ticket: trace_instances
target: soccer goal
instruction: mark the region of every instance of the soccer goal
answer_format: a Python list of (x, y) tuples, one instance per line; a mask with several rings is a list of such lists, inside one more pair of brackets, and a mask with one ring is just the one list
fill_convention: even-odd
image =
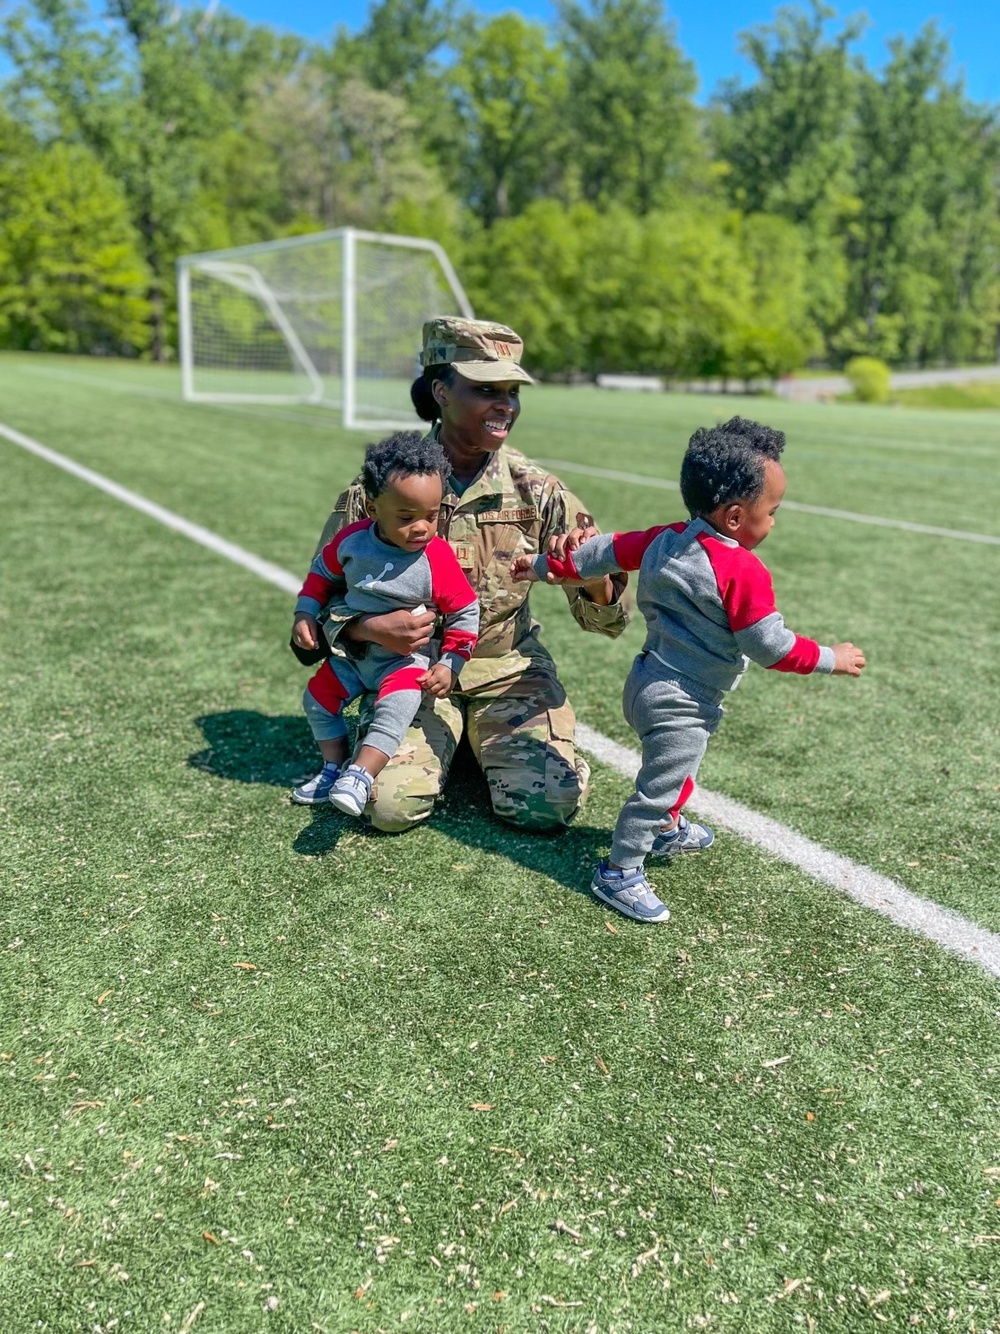
[(178, 262), (178, 306), (183, 395), (189, 401), (274, 404), (301, 403), (340, 409), (345, 427), (392, 427), (415, 420), (408, 389), (417, 372), (422, 322), (437, 314), (473, 317), (473, 311), (446, 253), (432, 240), (344, 229), (182, 257)]

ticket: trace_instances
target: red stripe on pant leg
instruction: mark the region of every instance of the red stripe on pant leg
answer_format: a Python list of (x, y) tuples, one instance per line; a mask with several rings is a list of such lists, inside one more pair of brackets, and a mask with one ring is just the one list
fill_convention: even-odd
[(309, 692), (318, 703), (331, 714), (336, 715), (340, 713), (344, 702), (350, 698), (350, 694), (336, 675), (329, 661), (325, 661), (310, 681), (307, 688)]
[(684, 805), (694, 793), (694, 782), (689, 775), (685, 780), (677, 800), (668, 813), (671, 819), (675, 820)]
[(420, 689), (418, 682), (426, 669), (418, 667), (405, 667), (391, 673), (384, 678), (377, 692), (377, 699), (398, 691)]

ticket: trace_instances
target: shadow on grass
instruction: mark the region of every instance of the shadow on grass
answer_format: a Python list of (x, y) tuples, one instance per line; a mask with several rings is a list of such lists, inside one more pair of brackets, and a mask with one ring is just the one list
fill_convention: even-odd
[(231, 781), (289, 787), (316, 772), (319, 767), (316, 746), (304, 716), (265, 715), (253, 710), (237, 709), (198, 717), (195, 721), (205, 736), (206, 748), (190, 756), (188, 762), (194, 768)]
[[(608, 845), (611, 831), (582, 824), (555, 831), (535, 832), (517, 829), (502, 822), (493, 814), (487, 784), (464, 737), (455, 756), (444, 793), (436, 803), (428, 825), (467, 847), (503, 857), (529, 871), (542, 874), (575, 892), (588, 894), (593, 865), (600, 850)], [(313, 821), (294, 839), (293, 850), (304, 855), (319, 856), (332, 851), (346, 830), (344, 819), (330, 808), (313, 809)], [(417, 829), (405, 834), (385, 834), (351, 821), (351, 829), (367, 839), (420, 838)]]
[[(456, 755), (444, 794), (438, 801), (430, 821), (432, 827), (466, 846), (504, 857), (531, 872), (542, 874), (575, 892), (587, 893), (594, 863), (610, 841), (610, 829), (580, 824), (548, 833), (519, 830), (498, 820), (492, 812), (487, 785), (465, 738)], [(304, 717), (270, 716), (251, 710), (232, 710), (197, 718), (206, 740), (206, 748), (189, 757), (190, 766), (230, 781), (288, 788), (316, 771), (315, 746)], [(375, 839), (419, 836), (415, 830), (407, 836), (383, 834), (351, 820), (327, 806), (311, 808), (312, 821), (297, 834), (292, 845), (295, 852), (312, 858), (332, 852), (346, 832)]]

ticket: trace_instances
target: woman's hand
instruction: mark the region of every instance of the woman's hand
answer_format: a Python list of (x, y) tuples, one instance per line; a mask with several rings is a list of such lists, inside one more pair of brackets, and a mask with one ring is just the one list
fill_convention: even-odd
[(554, 536), (549, 539), (546, 550), (548, 554), (554, 555), (561, 560), (565, 559), (567, 552), (573, 552), (585, 541), (592, 537), (596, 536), (599, 532), (591, 515), (584, 512), (578, 512), (576, 516), (576, 526), (567, 533)]
[(318, 648), (320, 631), (317, 620), (311, 615), (303, 613), (297, 616), (293, 622), (292, 639), (296, 646), (300, 648), (309, 650)]
[[(516, 581), (527, 582), (541, 582), (542, 580), (534, 564), (536, 557), (529, 554), (516, 557), (511, 563), (509, 570), (511, 578)], [(570, 586), (579, 587), (584, 586), (582, 581), (562, 577), (549, 569), (545, 576), (544, 581), (551, 585)]]
[(456, 677), (452, 669), (445, 664), (439, 662), (432, 667), (417, 679), (417, 683), (424, 692), (436, 698), (443, 698), (451, 692), (455, 683)]
[[(547, 553), (553, 555), (562, 561), (569, 554), (575, 551), (586, 541), (600, 533), (591, 514), (581, 511), (576, 514), (576, 526), (567, 533), (550, 538), (547, 547)], [(613, 582), (609, 576), (604, 576), (595, 580), (585, 581), (576, 585), (582, 587), (593, 602), (598, 605), (609, 605), (614, 601), (615, 591)], [(571, 582), (555, 580), (550, 574), (547, 582)]]
[(402, 610), (365, 616), (349, 622), (342, 632), (350, 641), (362, 643), (375, 643), (395, 654), (405, 656), (421, 650), (430, 642), (436, 618), (435, 613), (426, 609), (418, 614), (406, 609)]

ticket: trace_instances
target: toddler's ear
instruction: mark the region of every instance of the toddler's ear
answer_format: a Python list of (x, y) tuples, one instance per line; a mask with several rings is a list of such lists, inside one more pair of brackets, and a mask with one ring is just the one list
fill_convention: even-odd
[(743, 505), (739, 503), (735, 503), (726, 507), (723, 514), (723, 522), (725, 530), (730, 533), (734, 533), (740, 529), (744, 516)]

